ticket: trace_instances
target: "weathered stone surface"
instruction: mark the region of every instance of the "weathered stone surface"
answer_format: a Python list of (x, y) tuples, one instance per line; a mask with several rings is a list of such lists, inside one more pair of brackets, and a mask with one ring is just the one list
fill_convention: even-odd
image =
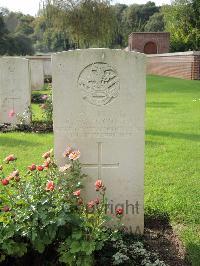
[(31, 79), (31, 89), (34, 90), (42, 90), (42, 89), (44, 85), (44, 70), (43, 61), (41, 60), (30, 60)]
[(115, 208), (122, 206), (125, 212), (123, 221), (128, 228), (134, 233), (142, 233), (144, 225), (143, 195), (144, 161), (144, 124), (146, 76), (145, 69), (145, 55), (132, 52), (127, 52), (120, 50), (97, 49), (71, 51), (55, 54), (52, 59), (53, 71), (54, 130), (55, 136), (55, 149), (56, 157), (60, 164), (64, 164), (65, 160), (62, 157), (62, 152), (67, 145), (71, 145), (75, 148), (79, 148), (82, 154), (80, 159), (83, 165), (83, 169), (88, 175), (86, 183), (86, 196), (88, 200), (94, 199), (96, 195), (94, 188), (95, 180), (102, 179), (107, 188), (107, 195), (110, 205), (110, 213), (115, 212)]
[(31, 103), (31, 94), (30, 79), (29, 60), (15, 57), (2, 57), (0, 60), (0, 123), (8, 123), (15, 124), (18, 122), (17, 117), (17, 113), (21, 116), (23, 115), (25, 119), (25, 123), (30, 123), (30, 115), (28, 111)]
[(44, 75), (47, 76), (52, 76), (52, 69), (51, 58), (43, 60), (44, 70)]

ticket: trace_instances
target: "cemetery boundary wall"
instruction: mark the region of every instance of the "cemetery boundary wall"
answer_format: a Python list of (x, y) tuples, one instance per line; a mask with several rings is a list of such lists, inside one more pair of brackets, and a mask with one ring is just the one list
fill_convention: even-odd
[(147, 74), (166, 76), (179, 78), (191, 80), (200, 80), (200, 51), (188, 51), (190, 52), (185, 52), (169, 53), (161, 54), (147, 55)]
[[(155, 54), (147, 55), (147, 74), (166, 76), (179, 78), (191, 80), (200, 80), (200, 51), (189, 51), (187, 52), (166, 53), (160, 54)], [(27, 56), (26, 58), (30, 60), (42, 60), (44, 63), (44, 74), (51, 77), (51, 55), (41, 56)]]

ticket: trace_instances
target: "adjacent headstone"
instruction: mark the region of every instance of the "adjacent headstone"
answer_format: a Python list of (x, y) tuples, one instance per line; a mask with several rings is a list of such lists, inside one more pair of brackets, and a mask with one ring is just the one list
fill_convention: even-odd
[(44, 75), (47, 77), (51, 77), (52, 75), (52, 69), (51, 58), (43, 60), (44, 71)]
[(24, 117), (24, 123), (28, 124), (30, 121), (30, 115), (29, 108), (31, 104), (31, 96), (30, 79), (29, 62), (27, 59), (12, 57), (2, 57), (0, 60), (0, 123), (9, 123), (14, 124), (18, 123), (18, 119)]
[(44, 70), (43, 61), (41, 60), (36, 59), (34, 60), (30, 60), (31, 77), (31, 89), (34, 90), (42, 90), (44, 85)]
[(89, 49), (87, 50), (79, 50), (60, 53), (53, 55), (52, 59), (53, 71), (53, 90), (55, 149), (56, 158), (60, 164), (64, 164), (65, 160), (62, 156), (62, 152), (66, 146), (70, 144), (81, 151), (81, 156), (80, 160), (83, 165), (84, 172), (88, 174), (86, 185), (86, 195), (88, 200), (95, 199), (96, 193), (94, 188), (94, 184), (97, 179), (101, 179), (107, 188), (106, 192), (109, 200), (109, 206), (110, 212), (113, 216), (117, 207), (123, 207), (124, 211), (123, 223), (134, 233), (143, 233), (144, 223), (143, 196), (144, 162), (144, 125), (146, 76), (145, 69), (145, 55), (137, 53), (119, 50), (99, 49)]

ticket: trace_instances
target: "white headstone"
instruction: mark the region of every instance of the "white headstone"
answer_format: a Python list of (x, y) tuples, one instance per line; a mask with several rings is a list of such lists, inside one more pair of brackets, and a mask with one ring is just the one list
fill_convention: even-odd
[(8, 123), (15, 124), (18, 122), (17, 117), (17, 113), (21, 116), (28, 116), (25, 120), (26, 124), (30, 122), (30, 116), (28, 111), (31, 104), (31, 96), (30, 77), (29, 64), (29, 60), (21, 58), (13, 57), (2, 57), (0, 60), (0, 123)]
[(144, 125), (146, 78), (145, 67), (145, 55), (137, 53), (119, 50), (99, 49), (90, 49), (86, 50), (79, 50), (60, 53), (53, 55), (52, 59), (53, 71), (53, 89), (55, 150), (56, 158), (60, 164), (64, 164), (65, 160), (62, 156), (62, 152), (69, 143), (80, 150), (82, 154), (80, 160), (83, 165), (84, 172), (88, 174), (87, 183), (85, 187), (88, 200), (95, 199), (96, 192), (94, 189), (94, 184), (97, 179), (101, 179), (107, 187), (107, 196), (110, 202), (110, 212), (114, 214), (115, 208), (122, 206), (124, 209), (123, 223), (134, 233), (143, 233), (144, 224), (143, 191), (144, 186), (143, 182), (144, 176)]
[(47, 76), (52, 76), (52, 69), (51, 58), (47, 59), (46, 58), (43, 62), (44, 70), (44, 75)]
[(44, 85), (44, 70), (43, 61), (41, 60), (36, 59), (34, 60), (30, 60), (31, 77), (31, 89), (34, 90), (42, 90)]

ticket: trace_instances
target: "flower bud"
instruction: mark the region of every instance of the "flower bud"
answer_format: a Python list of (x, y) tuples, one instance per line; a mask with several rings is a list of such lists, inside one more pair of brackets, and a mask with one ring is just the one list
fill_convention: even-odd
[(46, 185), (46, 190), (49, 191), (53, 191), (55, 188), (54, 182), (52, 181), (48, 181)]
[(117, 208), (115, 211), (117, 216), (119, 216), (123, 215), (124, 210), (122, 209), (124, 208)]
[(77, 197), (79, 197), (81, 193), (81, 190), (76, 190), (78, 191), (73, 192), (73, 195)]
[(8, 163), (16, 160), (16, 157), (12, 154), (8, 156), (4, 159), (5, 164), (6, 163)]
[(45, 168), (41, 165), (37, 166), (37, 168), (38, 171), (43, 171), (44, 169)]
[(10, 210), (11, 209), (7, 206), (4, 206), (2, 209), (3, 212), (9, 212)]
[(30, 165), (32, 166), (28, 166), (28, 168), (31, 172), (32, 171), (36, 170), (36, 165), (34, 164)]
[(97, 192), (98, 191), (102, 188), (103, 188), (103, 184), (102, 180), (97, 180), (95, 183), (95, 187)]
[(5, 186), (9, 184), (9, 180), (5, 178), (6, 179), (2, 179), (1, 182), (3, 186)]
[(89, 207), (87, 208), (93, 208), (95, 204), (96, 203), (92, 200), (93, 201), (88, 202), (87, 206)]

